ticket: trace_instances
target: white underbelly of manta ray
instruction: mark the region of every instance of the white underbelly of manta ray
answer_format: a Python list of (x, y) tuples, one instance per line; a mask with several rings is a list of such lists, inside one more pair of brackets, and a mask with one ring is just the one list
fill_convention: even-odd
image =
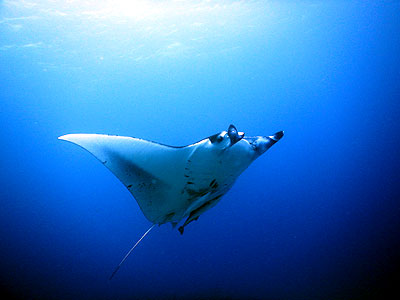
[(127, 254), (112, 275), (113, 276), (131, 252), (150, 230), (157, 224), (171, 223), (175, 227), (182, 219), (186, 219), (183, 225), (178, 228), (182, 235), (185, 228), (190, 222), (198, 219), (200, 215), (217, 204), (220, 199), (232, 186), (237, 178), (253, 161), (267, 150), (283, 136), (283, 130), (271, 136), (244, 137), (244, 133), (238, 132), (234, 126), (230, 125), (227, 131), (223, 131), (190, 145), (183, 147), (174, 147), (136, 138), (95, 134), (68, 134), (58, 138), (77, 144), (91, 153), (97, 158), (127, 187), (138, 203), (144, 215), (153, 225), (141, 238)]

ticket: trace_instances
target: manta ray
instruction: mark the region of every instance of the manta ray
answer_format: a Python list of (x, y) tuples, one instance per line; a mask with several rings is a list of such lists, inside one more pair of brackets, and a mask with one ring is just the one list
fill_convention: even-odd
[(269, 136), (245, 137), (243, 132), (238, 132), (234, 125), (230, 125), (228, 129), (189, 145), (180, 147), (166, 145), (138, 138), (98, 134), (69, 134), (58, 137), (59, 139), (71, 142), (83, 148), (92, 154), (120, 180), (134, 197), (145, 217), (153, 224), (135, 244), (126, 255), (111, 275), (110, 280), (133, 250), (155, 225), (171, 223), (174, 229), (184, 219), (183, 224), (178, 227), (180, 234), (184, 234), (184, 228), (190, 223), (196, 220), (206, 211), (215, 206), (233, 185), (240, 174), (257, 158), (283, 137), (283, 130)]

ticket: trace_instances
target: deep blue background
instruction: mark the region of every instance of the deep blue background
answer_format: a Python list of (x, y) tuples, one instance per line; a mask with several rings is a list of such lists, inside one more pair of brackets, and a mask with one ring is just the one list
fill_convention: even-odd
[[(400, 5), (398, 1), (197, 1), (137, 2), (133, 5), (93, 1), (31, 1), (0, 1), (0, 283), (3, 293), (15, 298), (70, 299), (116, 299), (192, 297), (276, 299), (374, 299), (400, 282), (395, 273), (399, 268), (400, 234), (399, 172), (400, 62)], [(150, 225), (129, 193), (117, 179), (92, 156), (74, 145), (56, 140), (58, 136), (69, 133), (103, 133), (139, 137), (173, 145), (186, 145), (225, 129), (231, 122), (248, 135), (267, 135), (285, 129), (285, 137), (244, 172), (233, 188), (218, 205), (188, 227), (182, 237), (168, 225), (156, 228), (136, 250), (112, 281), (107, 281), (110, 273), (133, 244)]]

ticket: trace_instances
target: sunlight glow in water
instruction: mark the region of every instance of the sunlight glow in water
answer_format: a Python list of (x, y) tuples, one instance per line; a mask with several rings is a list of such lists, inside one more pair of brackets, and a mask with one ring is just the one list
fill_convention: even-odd
[[(8, 299), (382, 299), (395, 281), (399, 265), (400, 241), (398, 139), (395, 134), (400, 113), (399, 1), (187, 0), (0, 0), (0, 115), (1, 157), (0, 220), (0, 291)], [(286, 138), (244, 172), (222, 200), (188, 228), (183, 236), (169, 226), (158, 226), (135, 251), (110, 285), (107, 278), (121, 258), (150, 225), (127, 189), (89, 153), (56, 139), (66, 133), (94, 133), (136, 137), (176, 146), (187, 145), (225, 129), (233, 123), (248, 136), (267, 135), (285, 129)]]
[(183, 1), (179, 0), (167, 1), (134, 0), (134, 1), (125, 0), (109, 1), (111, 0), (99, 1), (78, 1), (74, 0), (68, 1), (43, 1), (39, 2), (31, 1), (18, 1), (8, 0), (3, 3), (3, 7), (13, 11), (23, 9), (27, 12), (51, 15), (60, 17), (77, 16), (84, 16), (96, 18), (117, 18), (122, 19), (126, 18), (136, 20), (158, 20), (161, 18), (175, 18), (181, 16), (192, 16), (213, 13), (223, 13), (224, 15), (235, 14), (246, 10), (257, 2), (248, 3), (241, 1), (214, 1), (210, 0), (198, 1)]
[[(4, 17), (0, 17), (0, 28), (3, 38), (0, 42), (0, 50), (5, 52), (26, 49), (41, 51), (45, 48), (50, 53), (39, 58), (40, 64), (44, 65), (44, 71), (61, 65), (79, 67), (83, 61), (104, 62), (121, 59), (137, 62), (142, 62), (153, 58), (192, 57), (209, 55), (211, 48), (214, 54), (235, 51), (241, 47), (232, 37), (246, 34), (259, 28), (259, 20), (263, 18), (265, 9), (258, 9), (259, 2), (225, 1), (154, 1), (144, 0), (90, 1), (5, 1), (2, 8)], [(21, 36), (29, 36), (29, 40), (15, 38), (15, 31)], [(72, 51), (70, 45), (81, 45)], [(58, 61), (49, 61), (48, 57), (58, 58)], [(89, 52), (98, 54), (89, 56)]]

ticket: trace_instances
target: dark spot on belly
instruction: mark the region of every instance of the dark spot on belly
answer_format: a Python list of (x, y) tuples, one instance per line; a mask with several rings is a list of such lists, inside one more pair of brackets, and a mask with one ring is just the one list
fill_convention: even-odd
[(185, 189), (191, 198), (195, 199), (203, 196), (210, 190), (208, 189), (202, 189), (196, 190), (187, 188)]
[(189, 181), (188, 180), (187, 184), (195, 184), (193, 182)]
[(127, 188), (131, 188), (132, 187), (132, 183), (131, 185), (128, 185)]
[(214, 179), (210, 182), (209, 186), (213, 188), (214, 189), (216, 189), (218, 186), (218, 182), (217, 184), (216, 179)]

